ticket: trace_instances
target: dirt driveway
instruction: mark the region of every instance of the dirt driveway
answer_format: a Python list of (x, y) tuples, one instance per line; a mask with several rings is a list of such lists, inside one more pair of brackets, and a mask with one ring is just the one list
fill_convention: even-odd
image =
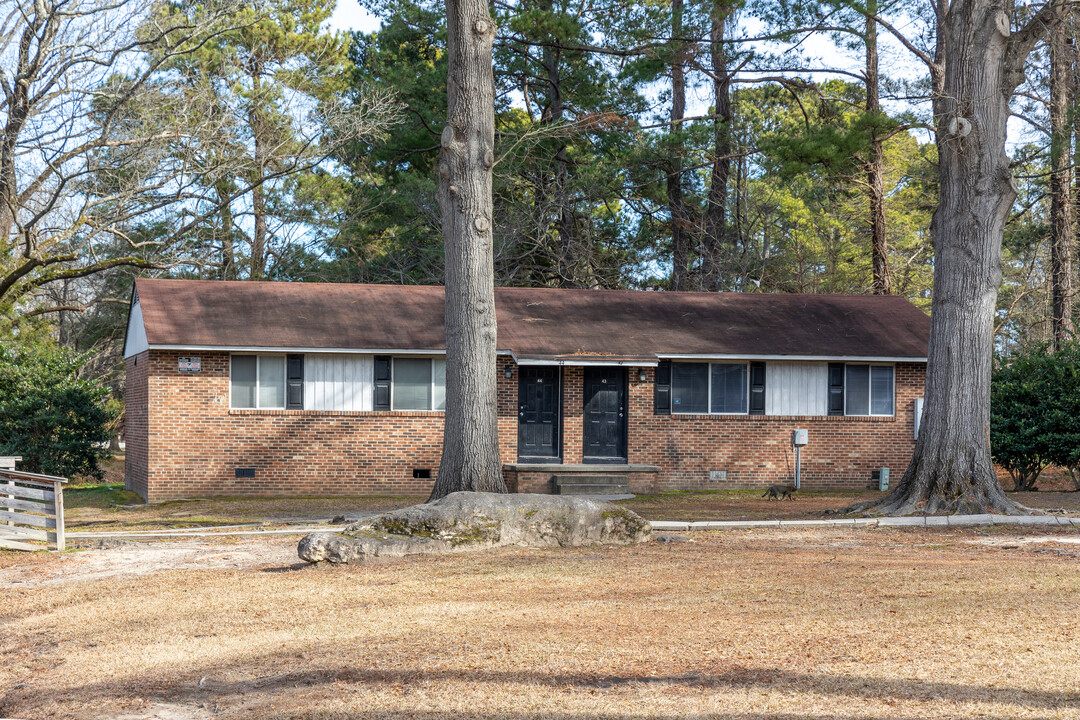
[(75, 552), (54, 556), (43, 555), (23, 556), (7, 553), (0, 557), (0, 587), (51, 586), (123, 578), (130, 578), (171, 571), (222, 569), (244, 570), (301, 564), (295, 552), (300, 535), (292, 536), (258, 536), (246, 538), (173, 539), (134, 542), (121, 540), (77, 543)]

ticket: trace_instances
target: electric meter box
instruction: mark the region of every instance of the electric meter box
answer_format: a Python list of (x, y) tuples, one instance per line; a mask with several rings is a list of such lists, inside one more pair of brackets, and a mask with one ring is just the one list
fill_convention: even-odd
[(804, 446), (808, 444), (808, 430), (804, 429), (797, 429), (792, 432), (792, 446)]

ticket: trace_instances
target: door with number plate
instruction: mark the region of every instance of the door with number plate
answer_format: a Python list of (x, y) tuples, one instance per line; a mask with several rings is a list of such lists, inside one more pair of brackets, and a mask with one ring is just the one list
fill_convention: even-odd
[(560, 380), (560, 368), (548, 366), (519, 366), (519, 413), (518, 462), (559, 462), (561, 453)]
[(627, 461), (627, 424), (626, 420), (627, 374), (625, 367), (584, 367), (583, 460), (587, 463), (598, 463), (621, 464)]

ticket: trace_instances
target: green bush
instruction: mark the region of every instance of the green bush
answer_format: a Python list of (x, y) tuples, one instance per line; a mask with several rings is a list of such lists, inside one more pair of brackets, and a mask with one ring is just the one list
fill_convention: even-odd
[(80, 377), (79, 372), (86, 358), (54, 343), (40, 340), (33, 343), (0, 345), (0, 455), (22, 455), (21, 470), (73, 478), (78, 476), (103, 477), (99, 464), (99, 447), (108, 441), (112, 414), (105, 409), (109, 391), (98, 381)]
[(1033, 489), (1040, 474), (1049, 465), (1058, 465), (1069, 471), (1076, 486), (1080, 490), (1080, 345), (1069, 344), (1052, 354), (1045, 345), (1027, 347), (998, 361), (993, 372), (991, 392), (991, 445), (994, 459), (1011, 474), (1017, 491)]

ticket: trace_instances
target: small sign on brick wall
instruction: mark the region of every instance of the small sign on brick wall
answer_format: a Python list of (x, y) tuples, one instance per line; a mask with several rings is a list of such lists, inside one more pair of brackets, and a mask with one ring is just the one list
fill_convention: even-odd
[(710, 477), (710, 481), (717, 482), (722, 482), (727, 480), (727, 471), (723, 470), (711, 470), (709, 474)]
[(178, 357), (178, 372), (201, 372), (201, 357)]

